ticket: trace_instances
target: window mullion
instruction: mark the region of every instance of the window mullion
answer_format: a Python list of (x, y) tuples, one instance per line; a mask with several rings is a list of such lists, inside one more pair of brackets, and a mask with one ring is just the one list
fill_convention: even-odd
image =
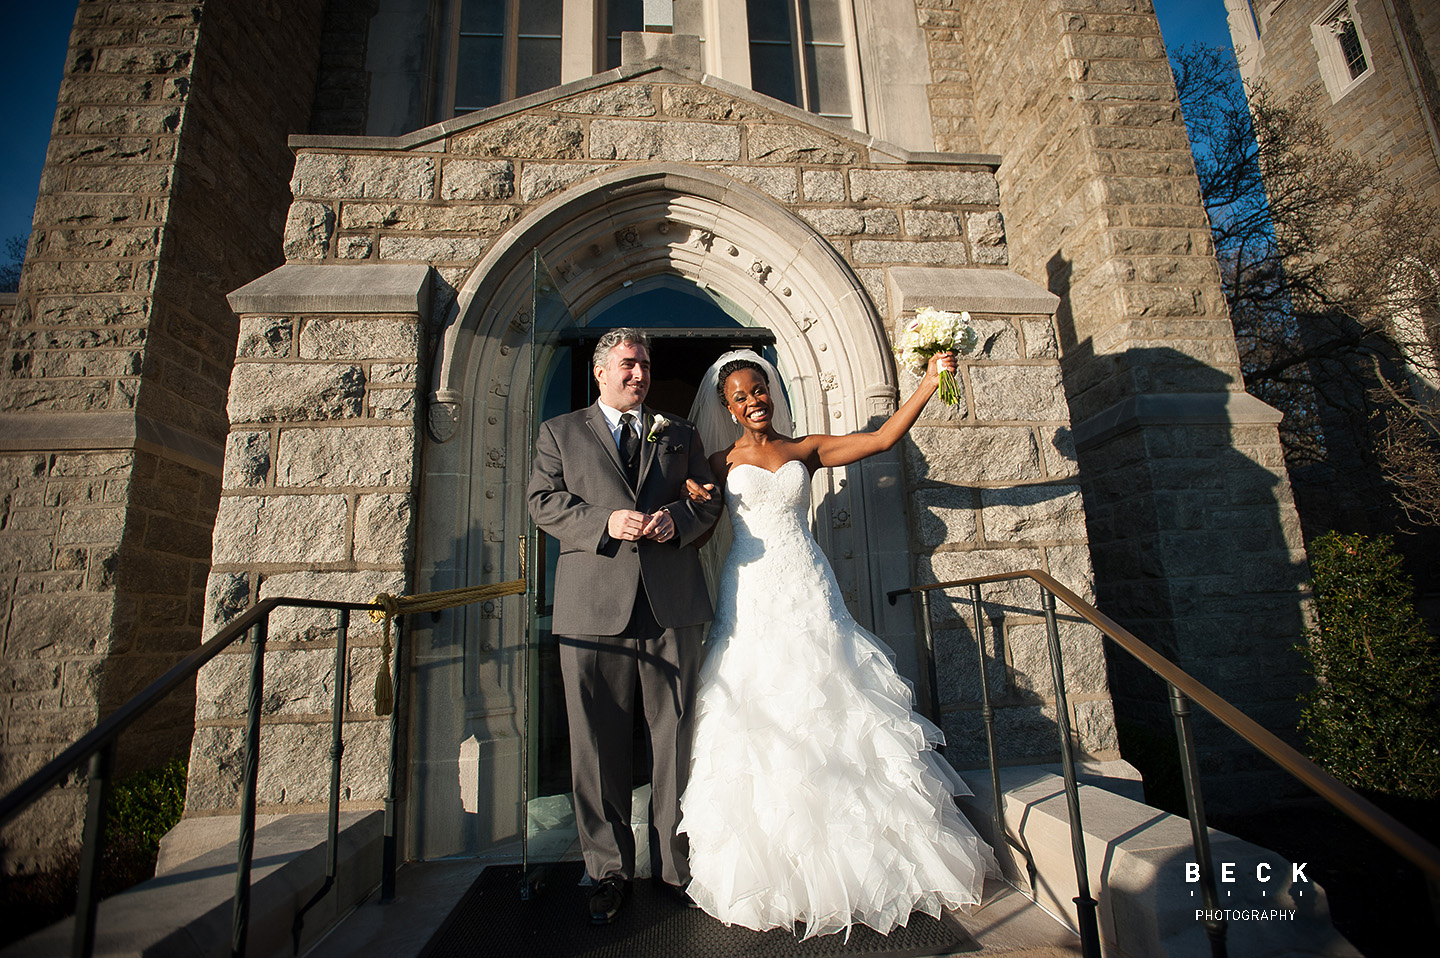
[(504, 52), (502, 75), (502, 89), (503, 93), (501, 103), (516, 98), (518, 70), (519, 24), (519, 7), (521, 0), (505, 0), (506, 6)]
[(814, 112), (815, 106), (812, 91), (813, 82), (807, 70), (806, 43), (802, 5), (807, 0), (789, 0), (792, 38), (794, 38), (792, 46), (797, 81), (799, 85), (798, 98), (801, 107), (807, 111)]

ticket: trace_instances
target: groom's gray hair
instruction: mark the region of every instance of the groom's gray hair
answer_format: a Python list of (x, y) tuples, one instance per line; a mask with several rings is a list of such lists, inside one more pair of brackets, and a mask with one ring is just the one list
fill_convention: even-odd
[(603, 367), (607, 365), (610, 352), (615, 347), (623, 344), (643, 346), (648, 354), (651, 350), (650, 338), (644, 330), (630, 327), (620, 327), (609, 331), (602, 335), (595, 348), (592, 366)]

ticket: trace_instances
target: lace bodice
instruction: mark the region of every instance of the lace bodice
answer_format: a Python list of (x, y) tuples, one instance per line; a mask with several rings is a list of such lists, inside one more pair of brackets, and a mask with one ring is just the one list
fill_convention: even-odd
[(762, 467), (750, 464), (742, 464), (732, 467), (729, 473), (725, 496), (732, 520), (732, 527), (738, 544), (741, 538), (757, 539), (794, 532), (809, 536), (810, 476), (803, 463), (792, 459), (773, 472)]

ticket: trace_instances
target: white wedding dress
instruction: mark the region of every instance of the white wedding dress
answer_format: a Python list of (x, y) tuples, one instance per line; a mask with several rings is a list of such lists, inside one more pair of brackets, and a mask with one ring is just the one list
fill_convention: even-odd
[(774, 473), (747, 463), (731, 468), (725, 495), (735, 536), (721, 574), (708, 656), (701, 673), (692, 771), (682, 802), (681, 829), (689, 834), (692, 898), (717, 920), (761, 930), (805, 923), (805, 937), (845, 930), (856, 920), (886, 934), (918, 910), (938, 917), (941, 908), (977, 904), (993, 855), (956, 808), (951, 794), (970, 794), (953, 769), (929, 747), (941, 741), (941, 731), (913, 711), (911, 686), (894, 670), (887, 647), (855, 621), (844, 605), (834, 575), (809, 530), (810, 477), (803, 463), (791, 460)]

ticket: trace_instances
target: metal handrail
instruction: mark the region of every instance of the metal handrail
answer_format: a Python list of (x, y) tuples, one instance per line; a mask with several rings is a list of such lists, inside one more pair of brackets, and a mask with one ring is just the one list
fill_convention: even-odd
[[(164, 697), (195, 676), (202, 667), (254, 629), (251, 677), (249, 686), (247, 732), (232, 939), (232, 955), (244, 955), (248, 931), (251, 863), (253, 852), (263, 665), (269, 614), (279, 606), (336, 610), (341, 617), (336, 662), (342, 678), (337, 679), (336, 707), (340, 709), (349, 611), (383, 609), (379, 604), (273, 596), (258, 603), (122, 705), (90, 731), (0, 799), (0, 826), (4, 825), (83, 765), (88, 765), (88, 789), (72, 955), (87, 956), (93, 954), (99, 863), (103, 850), (105, 809), (110, 789), (117, 740), (124, 731)], [(333, 884), (338, 812), (338, 780), (341, 724), (338, 715), (333, 723), (332, 764), (326, 882), (323, 890)], [(387, 826), (393, 815), (395, 765), (392, 759), (386, 802), (387, 825), (382, 868), (395, 869), (394, 831)], [(395, 750), (397, 715), (391, 714), (391, 752)], [(394, 888), (394, 875), (382, 875), (382, 887)]]
[[(1089, 898), (1080, 829), (1078, 791), (1075, 783), (1053, 599), (1057, 598), (1168, 683), (1186, 788), (1186, 797), (1207, 913), (1214, 914), (1214, 886), (1208, 838), (1193, 739), (1190, 732), (1190, 704), (1197, 704), (1320, 797), (1425, 872), (1432, 882), (1440, 881), (1440, 849), (1342, 783), (1044, 571), (1031, 569), (895, 589), (887, 594), (892, 606), (901, 595), (912, 594), (922, 596), (926, 642), (933, 660), (933, 639), (929, 613), (929, 592), (969, 586), (972, 592), (982, 680), (987, 666), (980, 622), (980, 585), (1019, 579), (1032, 579), (1041, 588), (1062, 739), (1062, 752), (1080, 896), (1076, 899), (1085, 954), (1098, 954), (1098, 941), (1086, 941), (1093, 924), (1095, 901)], [(995, 805), (997, 840), (1005, 837), (988, 682), (982, 683)], [(1224, 920), (1206, 921), (1214, 955), (1225, 954)]]

